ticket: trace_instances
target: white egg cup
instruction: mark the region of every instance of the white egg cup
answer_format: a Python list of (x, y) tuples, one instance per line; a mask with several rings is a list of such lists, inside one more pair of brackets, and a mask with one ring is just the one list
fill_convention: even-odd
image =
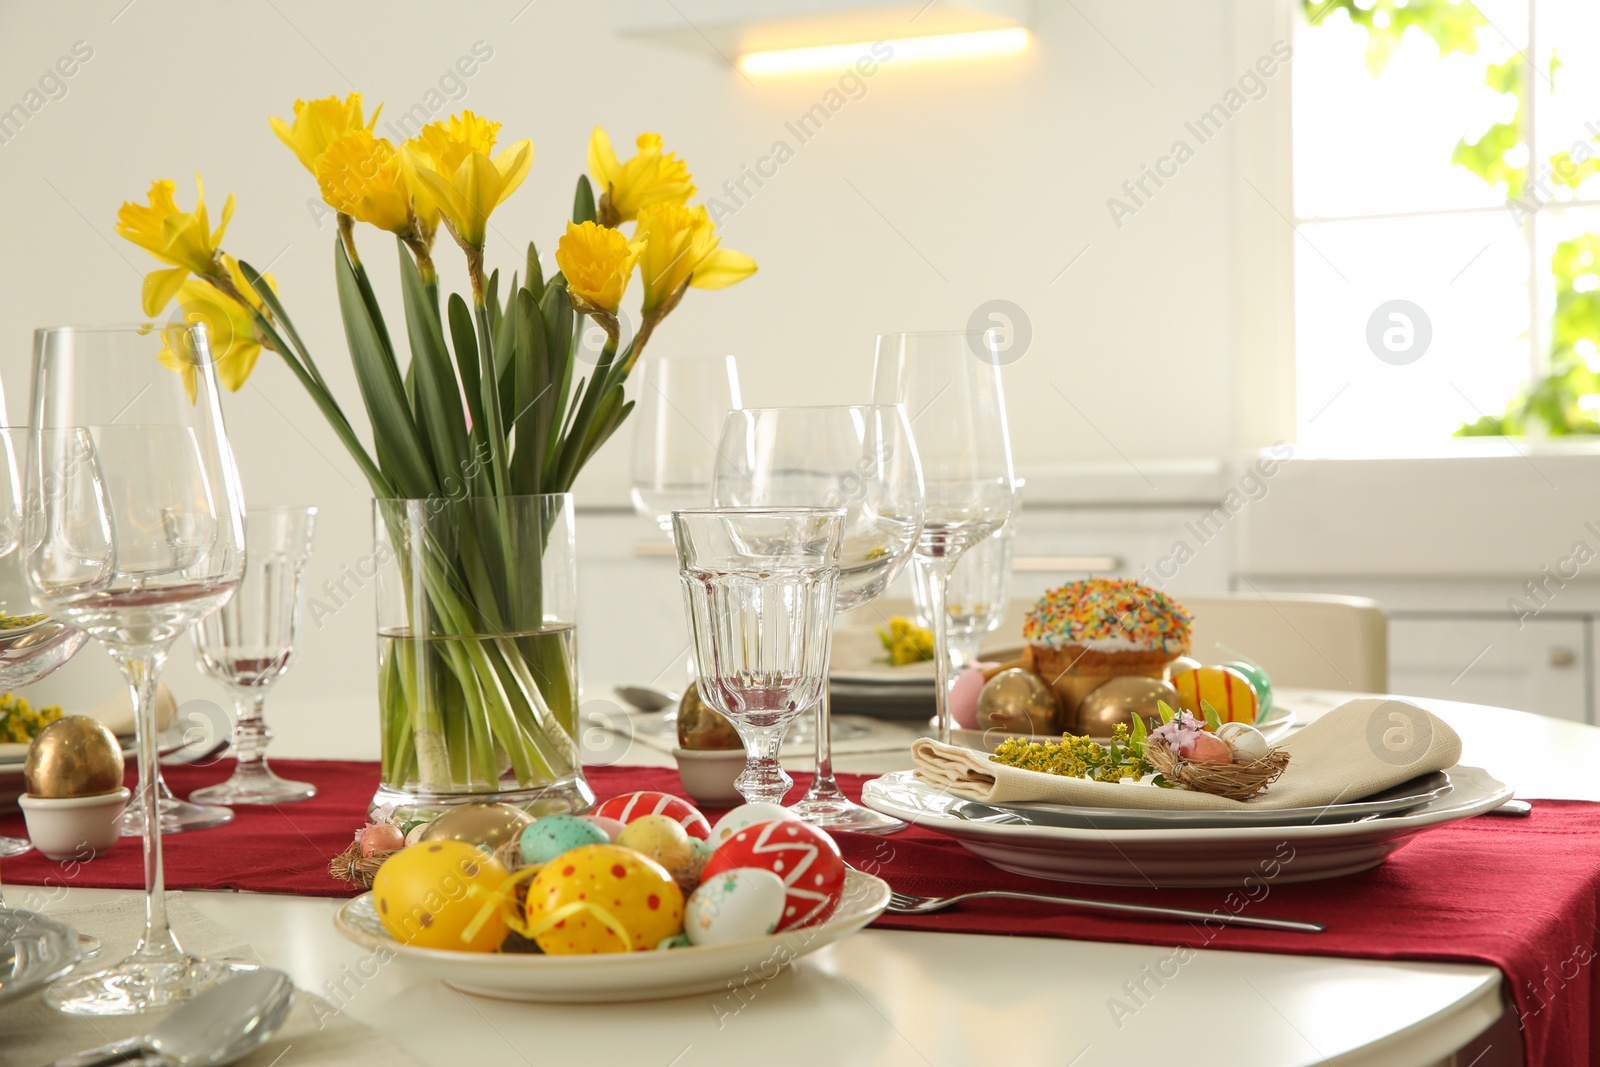
[(715, 807), (737, 806), (745, 802), (733, 783), (745, 769), (747, 759), (744, 749), (718, 750), (689, 750), (674, 747), (673, 754), (677, 762), (681, 782), (685, 791), (698, 802)]
[(129, 788), (123, 787), (116, 791), (87, 797), (55, 798), (38, 797), (24, 793), (17, 800), (24, 813), (28, 834), (34, 847), (45, 856), (56, 861), (87, 861), (105, 853), (120, 838), (121, 818), (131, 796)]

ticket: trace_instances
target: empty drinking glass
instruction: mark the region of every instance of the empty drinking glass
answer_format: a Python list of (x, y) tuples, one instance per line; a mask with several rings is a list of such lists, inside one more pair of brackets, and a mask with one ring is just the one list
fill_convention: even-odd
[(219, 610), (199, 623), (193, 633), (203, 670), (231, 690), (237, 714), (232, 743), (237, 762), (233, 775), (227, 781), (195, 791), (190, 798), (196, 802), (222, 804), (277, 804), (310, 798), (317, 792), (314, 785), (280, 778), (268, 766), (265, 753), (272, 735), (262, 715), (268, 689), (286, 672), (295, 650), (302, 602), (300, 581), (311, 553), (316, 508), (280, 506), (248, 509), (246, 516), (246, 570), (233, 598)]
[(635, 402), (631, 498), (636, 514), (655, 519), (665, 532), (672, 533), (671, 513), (676, 509), (709, 506), (716, 461), (716, 443), (728, 411), (742, 407), (736, 362), (732, 355), (719, 357), (670, 357), (645, 359)]
[(674, 511), (673, 528), (703, 700), (732, 723), (747, 747), (747, 766), (734, 784), (746, 801), (780, 802), (794, 782), (780, 767), (777, 754), (785, 729), (793, 718), (818, 700), (825, 686), (845, 513), (843, 508), (729, 508)]

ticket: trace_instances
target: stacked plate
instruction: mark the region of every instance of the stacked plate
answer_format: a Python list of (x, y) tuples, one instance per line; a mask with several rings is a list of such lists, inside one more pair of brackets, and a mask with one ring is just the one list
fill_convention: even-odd
[[(935, 673), (931, 661), (894, 667), (884, 662), (886, 655), (874, 626), (840, 624), (835, 630), (830, 669), (830, 690), (834, 713), (863, 715), (881, 719), (926, 720), (935, 713)], [(1021, 653), (1015, 646), (1008, 649), (983, 649), (980, 654), (986, 659), (1010, 660)]]
[(1249, 879), (1265, 882), (1302, 882), (1336, 877), (1373, 868), (1421, 831), (1497, 808), (1511, 797), (1511, 790), (1481, 769), (1459, 766), (1410, 781), (1382, 794), (1318, 808), (1203, 812), (1089, 808), (1036, 803), (1003, 805), (980, 804), (934, 788), (906, 770), (866, 782), (862, 797), (867, 806), (949, 836), (999, 868), (1040, 878), (1096, 884), (1154, 887), (1241, 886)]

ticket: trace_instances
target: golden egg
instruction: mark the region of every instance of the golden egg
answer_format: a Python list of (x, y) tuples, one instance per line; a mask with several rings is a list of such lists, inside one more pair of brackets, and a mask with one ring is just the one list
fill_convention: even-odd
[(24, 765), (26, 789), (31, 796), (46, 798), (88, 797), (113, 792), (123, 786), (124, 756), (116, 736), (97, 719), (80, 715), (62, 716), (45, 727), (30, 743)]
[(523, 829), (534, 821), (533, 817), (517, 807), (499, 803), (472, 803), (449, 809), (432, 821), (418, 839), (423, 842), (446, 841), (457, 841), (477, 846), (492, 853), (508, 842), (518, 841)]
[(1058, 732), (1059, 715), (1056, 699), (1049, 686), (1032, 671), (1018, 667), (1000, 671), (985, 684), (978, 698), (977, 717), (979, 728), (985, 730), (1000, 730), (1013, 733), (1049, 735)]
[(1114, 726), (1120, 723), (1131, 727), (1134, 715), (1142, 715), (1146, 720), (1159, 715), (1158, 702), (1163, 701), (1176, 710), (1180, 705), (1177, 690), (1166, 682), (1149, 677), (1129, 675), (1113, 677), (1091, 691), (1079, 706), (1074, 732), (1097, 738), (1110, 738)]
[(688, 750), (722, 750), (743, 749), (743, 743), (730, 722), (703, 701), (696, 683), (687, 687), (679, 705), (677, 721), (678, 747)]

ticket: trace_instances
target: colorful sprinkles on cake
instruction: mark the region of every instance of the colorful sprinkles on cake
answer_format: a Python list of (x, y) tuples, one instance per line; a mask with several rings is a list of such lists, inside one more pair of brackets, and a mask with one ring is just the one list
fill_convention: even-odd
[(1133, 579), (1092, 578), (1069, 583), (1048, 592), (1036, 603), (1024, 621), (1023, 635), (1029, 642), (1057, 646), (1118, 638), (1144, 649), (1185, 652), (1190, 642), (1190, 615), (1168, 596)]

